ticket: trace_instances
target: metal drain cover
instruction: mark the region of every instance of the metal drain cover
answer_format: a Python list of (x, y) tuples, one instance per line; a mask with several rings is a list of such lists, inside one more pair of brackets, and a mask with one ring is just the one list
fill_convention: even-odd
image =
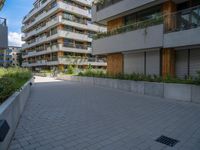
[(175, 139), (165, 136), (161, 135), (163, 136), (161, 136), (155, 140), (158, 142), (166, 145), (167, 145), (171, 147), (175, 146), (179, 141)]

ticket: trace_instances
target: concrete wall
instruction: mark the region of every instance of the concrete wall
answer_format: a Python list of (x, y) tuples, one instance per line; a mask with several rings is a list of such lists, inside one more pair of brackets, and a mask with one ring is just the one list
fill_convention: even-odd
[(6, 150), (8, 147), (14, 133), (21, 115), (24, 109), (24, 107), (28, 98), (29, 97), (31, 88), (30, 83), (32, 81), (29, 81), (23, 86), (21, 91), (15, 93), (10, 97), (2, 104), (0, 106), (0, 120), (5, 120), (8, 122), (10, 129), (4, 141), (5, 142), (0, 142), (0, 150)]
[[(154, 5), (159, 4), (157, 3), (162, 1), (160, 0), (156, 0), (158, 1), (152, 0), (122, 0), (99, 11), (96, 11), (96, 7), (97, 6), (93, 5), (92, 10), (92, 21), (95, 22), (99, 22), (105, 20), (109, 18), (111, 18), (115, 17), (115, 18), (119, 17), (125, 12), (130, 11), (130, 13), (136, 11), (138, 11), (138, 8), (143, 9), (146, 8), (147, 4), (154, 3)], [(141, 7), (141, 6), (145, 6), (142, 8)], [(149, 6), (151, 6), (150, 4)]]
[(149, 27), (148, 27), (145, 29), (140, 29), (133, 31), (115, 35), (104, 38), (98, 39), (93, 41), (92, 45), (93, 47), (93, 54), (99, 54), (114, 53), (126, 51), (131, 51), (144, 49), (157, 48), (162, 47), (163, 43), (163, 25), (161, 24), (162, 25), (157, 25)]
[(103, 78), (83, 77), (75, 77), (59, 76), (56, 78), (63, 80), (67, 80), (81, 82), (79, 83), (95, 86), (99, 86), (107, 88), (112, 88), (124, 91), (131, 92), (142, 95), (146, 95), (151, 96), (164, 98), (174, 100), (185, 101), (187, 102), (200, 103), (200, 86), (191, 85), (187, 84), (183, 84), (165, 83), (148, 82), (138, 81), (122, 80)]
[(174, 32), (166, 34), (164, 34), (164, 46), (165, 48), (178, 47), (186, 46), (191, 45), (198, 45), (200, 42), (200, 37), (199, 39), (200, 31), (200, 27), (192, 29), (182, 31)]
[(8, 46), (8, 30), (7, 26), (0, 24), (0, 48), (2, 49), (6, 49)]

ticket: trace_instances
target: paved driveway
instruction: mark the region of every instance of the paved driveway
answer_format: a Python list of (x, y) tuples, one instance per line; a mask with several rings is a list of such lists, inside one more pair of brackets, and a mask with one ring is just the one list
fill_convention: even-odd
[[(141, 96), (130, 93), (107, 88), (95, 87), (74, 82), (62, 81), (57, 81), (52, 79), (37, 77), (36, 82), (32, 89), (32, 93), (28, 101), (24, 112), (20, 121), (14, 137), (9, 148), (11, 150), (61, 150), (200, 150), (200, 105), (188, 103), (172, 101), (163, 99), (145, 96)], [(179, 140), (179, 143), (173, 147), (167, 146), (154, 141), (161, 135), (164, 135)]]

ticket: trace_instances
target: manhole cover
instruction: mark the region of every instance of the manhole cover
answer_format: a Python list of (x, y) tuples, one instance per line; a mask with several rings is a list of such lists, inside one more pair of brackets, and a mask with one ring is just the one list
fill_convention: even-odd
[(175, 146), (179, 141), (175, 139), (165, 136), (161, 135), (163, 136), (161, 136), (155, 140), (158, 142), (166, 145), (167, 145), (171, 147)]

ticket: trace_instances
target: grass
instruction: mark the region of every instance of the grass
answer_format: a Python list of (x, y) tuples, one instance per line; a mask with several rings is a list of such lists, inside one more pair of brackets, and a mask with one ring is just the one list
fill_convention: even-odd
[(4, 102), (4, 101), (16, 91), (20, 89), (32, 76), (32, 74), (28, 69), (16, 68), (10, 68), (4, 69), (6, 68), (0, 68), (0, 104)]

